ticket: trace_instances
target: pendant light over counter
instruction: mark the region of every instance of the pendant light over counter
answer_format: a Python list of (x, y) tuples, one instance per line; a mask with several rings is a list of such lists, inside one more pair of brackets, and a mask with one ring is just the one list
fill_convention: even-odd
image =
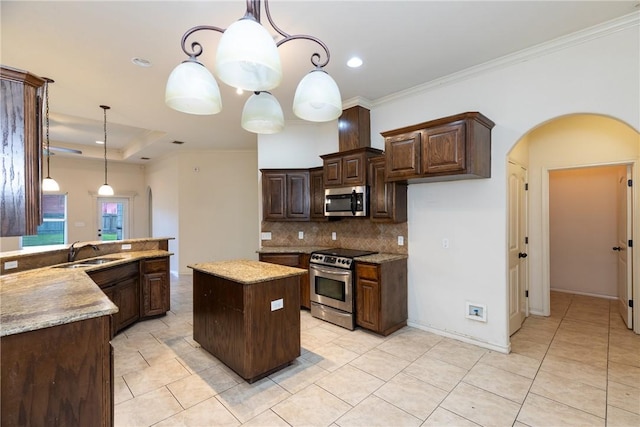
[(49, 119), (49, 84), (55, 81), (46, 77), (42, 77), (45, 81), (44, 89), (45, 93), (45, 130), (46, 144), (44, 148), (45, 152), (46, 152), (47, 174), (42, 183), (42, 192), (55, 192), (60, 191), (59, 185), (50, 175), (50, 155), (51, 157), (49, 131), (50, 126)]
[(98, 195), (105, 196), (113, 196), (114, 192), (113, 188), (108, 184), (107, 173), (107, 124), (106, 111), (111, 107), (104, 105), (100, 105), (104, 112), (104, 174), (104, 184), (100, 187), (98, 191)]
[(222, 102), (219, 87), (213, 75), (197, 58), (203, 53), (202, 45), (196, 40), (187, 49), (187, 40), (193, 33), (203, 30), (210, 30), (223, 33), (216, 53), (215, 66), (217, 77), (229, 86), (254, 93), (246, 102), (241, 119), (242, 127), (248, 131), (261, 134), (280, 132), (285, 126), (282, 109), (276, 98), (268, 92), (280, 84), (283, 77), (278, 47), (291, 40), (302, 39), (314, 42), (324, 50), (325, 61), (318, 52), (311, 54), (311, 62), (314, 67), (298, 84), (293, 101), (293, 112), (300, 119), (316, 122), (325, 122), (337, 119), (342, 114), (342, 103), (340, 91), (336, 83), (324, 69), (330, 58), (329, 50), (325, 43), (313, 36), (301, 34), (291, 35), (281, 30), (272, 20), (268, 0), (264, 0), (264, 9), (269, 24), (282, 38), (276, 42), (269, 32), (260, 22), (261, 0), (246, 0), (246, 14), (226, 29), (208, 25), (200, 25), (187, 30), (182, 37), (181, 48), (188, 58), (174, 69), (168, 79), (165, 92), (165, 102), (171, 108), (185, 113), (202, 115), (215, 114), (222, 110)]

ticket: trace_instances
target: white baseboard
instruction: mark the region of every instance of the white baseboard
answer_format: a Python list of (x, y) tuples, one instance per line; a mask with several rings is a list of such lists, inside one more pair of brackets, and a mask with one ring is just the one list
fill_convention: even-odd
[(605, 295), (592, 293), (560, 289), (554, 288), (550, 288), (551, 291), (555, 291), (556, 292), (572, 294), (600, 298), (612, 300), (615, 300), (619, 298), (616, 296)]
[(437, 335), (443, 336), (491, 350), (502, 353), (507, 354), (511, 352), (511, 346), (510, 342), (507, 346), (503, 346), (482, 341), (467, 336), (455, 334), (451, 332), (438, 329), (426, 326), (410, 321), (408, 321), (407, 324), (412, 327), (429, 332), (433, 333)]

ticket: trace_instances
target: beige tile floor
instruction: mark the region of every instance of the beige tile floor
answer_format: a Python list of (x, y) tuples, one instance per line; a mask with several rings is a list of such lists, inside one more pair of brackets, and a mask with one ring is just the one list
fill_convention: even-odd
[(139, 323), (119, 334), (113, 341), (115, 353), (115, 426), (122, 426), (405, 426), (640, 426), (640, 337), (627, 330), (609, 300), (552, 292), (552, 314), (549, 318), (530, 316), (512, 339), (512, 354), (506, 355), (408, 327), (384, 338), (362, 330), (349, 331), (311, 317), (307, 311), (301, 311), (301, 330), (302, 354), (292, 365), (253, 384), (247, 383), (205, 351), (192, 338), (191, 275), (172, 280), (172, 310), (164, 317)]

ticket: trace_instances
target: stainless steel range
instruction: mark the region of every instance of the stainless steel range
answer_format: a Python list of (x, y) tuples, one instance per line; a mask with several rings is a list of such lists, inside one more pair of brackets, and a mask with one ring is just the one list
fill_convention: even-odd
[(310, 275), (310, 288), (311, 312), (313, 316), (352, 330), (355, 328), (355, 311), (354, 306), (355, 276), (354, 272), (355, 266), (354, 258), (377, 253), (376, 252), (336, 248), (317, 251), (311, 254), (309, 271)]

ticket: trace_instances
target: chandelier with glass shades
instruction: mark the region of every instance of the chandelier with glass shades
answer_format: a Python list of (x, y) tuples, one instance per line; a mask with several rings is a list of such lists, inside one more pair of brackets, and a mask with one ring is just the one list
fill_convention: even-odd
[(337, 119), (342, 113), (342, 101), (338, 86), (324, 69), (330, 58), (329, 50), (324, 42), (310, 35), (290, 35), (274, 24), (270, 14), (268, 0), (264, 0), (264, 8), (269, 24), (282, 38), (277, 42), (260, 22), (261, 0), (246, 0), (246, 14), (226, 29), (207, 25), (196, 26), (186, 31), (181, 39), (181, 46), (188, 59), (181, 63), (171, 73), (166, 84), (165, 101), (170, 108), (186, 113), (201, 115), (215, 114), (221, 111), (222, 103), (219, 87), (213, 75), (197, 58), (203, 53), (202, 45), (196, 41), (192, 42), (189, 51), (186, 40), (194, 33), (203, 30), (210, 30), (222, 33), (216, 54), (215, 67), (217, 77), (226, 84), (239, 90), (253, 92), (244, 106), (241, 121), (242, 127), (248, 131), (261, 134), (277, 133), (284, 128), (284, 117), (282, 109), (276, 98), (269, 92), (280, 84), (283, 76), (278, 47), (291, 40), (303, 39), (315, 42), (324, 50), (325, 61), (318, 52), (311, 54), (311, 62), (314, 67), (298, 84), (293, 101), (293, 112), (299, 118), (315, 122), (323, 122)]

